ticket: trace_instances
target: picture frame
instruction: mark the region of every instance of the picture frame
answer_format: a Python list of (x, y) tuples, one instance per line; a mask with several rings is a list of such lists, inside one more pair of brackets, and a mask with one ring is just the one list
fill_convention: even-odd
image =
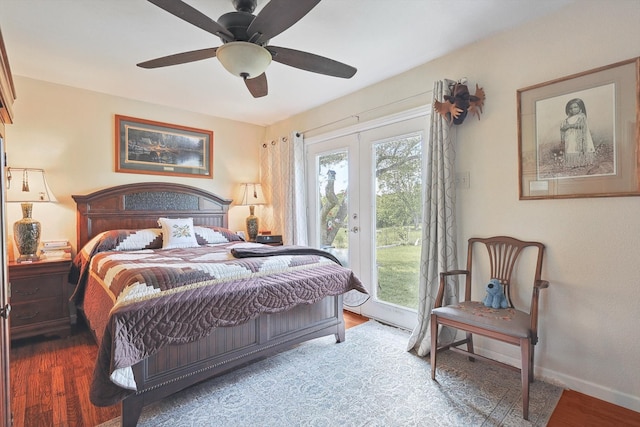
[(519, 200), (595, 197), (640, 196), (640, 57), (631, 59), (517, 90), (518, 117)]
[(209, 178), (213, 178), (213, 131), (119, 115), (115, 115), (115, 168), (116, 172)]

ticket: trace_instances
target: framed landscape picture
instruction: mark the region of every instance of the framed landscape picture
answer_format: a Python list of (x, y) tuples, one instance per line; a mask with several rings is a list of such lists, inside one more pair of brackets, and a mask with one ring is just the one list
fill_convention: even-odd
[(168, 175), (196, 177), (213, 177), (213, 132), (206, 130), (124, 116), (115, 115), (115, 126), (116, 142), (115, 146), (116, 158), (116, 172)]
[(640, 57), (518, 90), (519, 188), (520, 199), (574, 198), (579, 197), (634, 196), (640, 195), (639, 167), (640, 163), (640, 127), (638, 118), (640, 98)]

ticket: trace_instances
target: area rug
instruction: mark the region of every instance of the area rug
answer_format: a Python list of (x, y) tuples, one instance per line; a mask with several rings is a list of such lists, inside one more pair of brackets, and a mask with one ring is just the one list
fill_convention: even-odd
[[(348, 426), (545, 426), (561, 395), (561, 388), (541, 381), (532, 383), (530, 394), (530, 422), (521, 418), (521, 387), (519, 374), (484, 362), (471, 362), (462, 355), (450, 352), (439, 353), (437, 381), (431, 381), (429, 361), (405, 350), (409, 336), (408, 332), (372, 321), (346, 330), (346, 341), (337, 345), (333, 337), (323, 337), (300, 345), (286, 352), (192, 387), (177, 394), (144, 407), (138, 426), (215, 426), (219, 427)], [(119, 427), (120, 418), (104, 423), (101, 427)]]

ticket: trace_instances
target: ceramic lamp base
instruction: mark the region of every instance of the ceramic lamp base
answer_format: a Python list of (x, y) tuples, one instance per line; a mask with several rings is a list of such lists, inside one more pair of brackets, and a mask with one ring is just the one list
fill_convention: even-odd
[(31, 218), (32, 207), (32, 203), (23, 203), (22, 208), (23, 218), (14, 223), (13, 229), (16, 246), (20, 255), (16, 262), (35, 261), (39, 260), (38, 249), (41, 233), (41, 226), (39, 222)]
[(258, 217), (254, 215), (255, 211), (255, 206), (250, 204), (250, 215), (246, 219), (246, 223), (247, 235), (250, 242), (255, 242), (257, 235), (258, 235), (259, 225)]
[(246, 218), (246, 225), (247, 233), (249, 240), (250, 241), (254, 242), (255, 241), (258, 234), (259, 225), (258, 221), (258, 217), (254, 215), (251, 215)]

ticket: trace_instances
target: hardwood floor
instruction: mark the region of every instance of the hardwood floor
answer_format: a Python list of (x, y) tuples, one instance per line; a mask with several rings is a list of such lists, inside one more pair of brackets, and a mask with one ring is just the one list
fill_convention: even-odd
[[(11, 403), (14, 416), (14, 427), (92, 427), (119, 416), (120, 410), (119, 405), (102, 408), (93, 406), (89, 401), (88, 393), (97, 347), (88, 331), (81, 329), (78, 333), (68, 338), (20, 340), (13, 342), (10, 354), (11, 362)], [(572, 426), (627, 426), (640, 427), (640, 413), (635, 412), (567, 389), (563, 394), (559, 403), (548, 425), (553, 427)], [(345, 310), (345, 322), (347, 328), (366, 322), (366, 318)]]
[(548, 425), (550, 427), (577, 426), (590, 427), (617, 426), (640, 427), (640, 413), (606, 402), (597, 399), (575, 391), (569, 390), (564, 390), (559, 403), (553, 413)]
[(93, 363), (97, 354), (97, 347), (89, 331), (84, 329), (69, 338), (31, 339), (14, 341), (10, 350), (11, 396), (11, 407), (14, 418), (14, 427), (46, 426), (59, 427), (92, 427), (119, 416), (120, 412), (120, 405), (103, 408), (92, 405), (89, 400), (89, 389), (93, 368)]

